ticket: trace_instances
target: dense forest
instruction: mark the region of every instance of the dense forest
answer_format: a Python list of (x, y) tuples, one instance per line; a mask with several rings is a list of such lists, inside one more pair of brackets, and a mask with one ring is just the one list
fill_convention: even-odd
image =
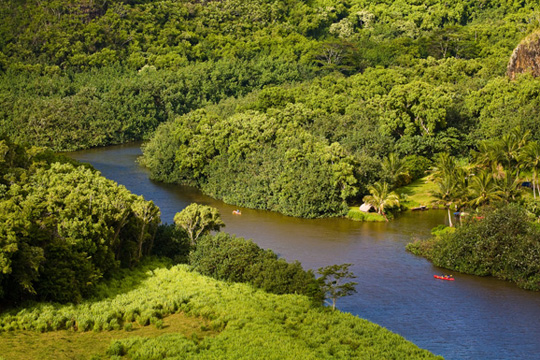
[(539, 82), (529, 75), (515, 74), (512, 82), (505, 75), (512, 50), (539, 26), (540, 16), (534, 2), (493, 1), (444, 3), (439, 1), (368, 1), (360, 0), (296, 2), (280, 1), (72, 1), (4, 1), (1, 6), (3, 20), (0, 30), (0, 72), (1, 131), (15, 141), (50, 147), (54, 150), (69, 150), (148, 139), (143, 160), (155, 179), (198, 186), (208, 194), (234, 204), (277, 211), (294, 216), (315, 217), (345, 214), (348, 203), (367, 194), (367, 186), (384, 178), (380, 163), (390, 152), (406, 158), (413, 173), (421, 175), (435, 155), (442, 151), (464, 156), (480, 140), (498, 136), (519, 125), (532, 131), (533, 138), (540, 136), (537, 118)]

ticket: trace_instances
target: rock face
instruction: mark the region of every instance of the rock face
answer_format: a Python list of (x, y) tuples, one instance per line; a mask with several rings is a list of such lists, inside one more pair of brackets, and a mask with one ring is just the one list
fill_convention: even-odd
[(529, 72), (535, 77), (540, 77), (540, 30), (537, 30), (521, 41), (519, 45), (514, 50), (509, 62), (507, 69), (507, 74), (511, 80), (515, 79), (516, 75), (520, 73)]

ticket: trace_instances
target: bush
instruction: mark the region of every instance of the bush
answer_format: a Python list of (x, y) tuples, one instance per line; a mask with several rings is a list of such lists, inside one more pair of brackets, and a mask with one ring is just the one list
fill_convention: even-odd
[(277, 255), (270, 250), (263, 250), (251, 240), (247, 240), (224, 233), (220, 233), (214, 236), (205, 236), (198, 241), (196, 249), (190, 255), (190, 263), (194, 269), (202, 274), (221, 280), (250, 283), (256, 287), (277, 294), (295, 293), (308, 295), (317, 300), (322, 302), (322, 294), (319, 286), (312, 271), (305, 271), (299, 262), (288, 263), (282, 259), (278, 259)]
[(426, 175), (426, 171), (430, 168), (432, 162), (424, 156), (416, 155), (410, 155), (405, 157), (405, 165), (408, 172), (410, 176), (410, 180), (409, 183), (413, 181)]
[(158, 228), (155, 237), (152, 253), (157, 256), (164, 256), (173, 260), (173, 263), (187, 263), (189, 252), (191, 248), (189, 238), (184, 230), (174, 224), (161, 224)]
[(424, 256), (433, 261), (434, 265), (465, 273), (483, 276), (493, 276), (516, 283), (520, 287), (531, 290), (540, 290), (540, 229), (538, 225), (531, 222), (525, 210), (517, 204), (507, 204), (497, 208), (487, 208), (482, 211), (480, 216), (471, 219), (455, 230), (449, 230), (443, 229), (435, 231), (436, 237), (426, 242), (416, 243), (407, 247), (409, 251)]

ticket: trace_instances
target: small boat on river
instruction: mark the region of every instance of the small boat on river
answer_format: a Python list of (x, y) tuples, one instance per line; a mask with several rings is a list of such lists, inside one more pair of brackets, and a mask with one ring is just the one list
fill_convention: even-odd
[(239, 210), (234, 210), (231, 212), (235, 215), (241, 215), (241, 211)]
[(443, 276), (438, 275), (434, 275), (434, 278), (442, 280), (452, 281), (456, 280), (453, 277), (445, 275)]

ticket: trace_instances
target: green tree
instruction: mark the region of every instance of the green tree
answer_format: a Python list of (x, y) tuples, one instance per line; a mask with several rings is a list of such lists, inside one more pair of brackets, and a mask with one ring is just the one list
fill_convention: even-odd
[(399, 186), (403, 183), (407, 183), (406, 178), (410, 178), (405, 158), (400, 157), (395, 153), (391, 153), (383, 159), (382, 166), (383, 178), (388, 178), (390, 184), (394, 187)]
[[(152, 240), (154, 236), (158, 226), (161, 221), (160, 216), (160, 209), (151, 201), (145, 201), (141, 196), (132, 206), (132, 210), (135, 216), (140, 221), (140, 230), (138, 235), (137, 250), (136, 258), (138, 262), (143, 256), (143, 245), (148, 239)], [(153, 229), (154, 233), (150, 235), (146, 229)], [(149, 247), (151, 251), (152, 243), (150, 243)]]
[(435, 199), (434, 204), (441, 205), (447, 208), (449, 224), (450, 227), (453, 227), (452, 219), (451, 214), (451, 208), (453, 204), (458, 209), (462, 200), (465, 195), (465, 189), (463, 181), (458, 180), (452, 175), (448, 175), (443, 178), (437, 180), (435, 183), (437, 187), (431, 194)]
[(336, 302), (338, 298), (351, 295), (357, 292), (355, 287), (358, 283), (354, 282), (343, 282), (349, 279), (353, 279), (357, 277), (348, 268), (353, 264), (347, 263), (339, 265), (332, 265), (319, 268), (317, 272), (321, 276), (319, 280), (322, 284), (321, 286), (324, 293), (331, 301), (327, 303), (332, 305), (332, 309), (335, 310)]
[(444, 152), (442, 153), (438, 153), (435, 157), (433, 166), (431, 170), (431, 177), (435, 180), (433, 181), (441, 180), (448, 177), (454, 177), (459, 168), (458, 165), (454, 157), (448, 153)]
[(540, 186), (538, 183), (538, 174), (540, 170), (540, 145), (535, 141), (528, 143), (521, 154), (520, 161), (525, 168), (532, 171), (533, 196), (536, 200), (536, 191), (537, 189), (540, 196)]
[(469, 189), (471, 198), (469, 202), (471, 206), (476, 207), (494, 202), (502, 199), (503, 194), (500, 188), (496, 182), (491, 172), (485, 170), (474, 176), (470, 180), (469, 185)]
[(387, 222), (388, 220), (385, 211), (385, 207), (399, 206), (399, 196), (395, 193), (389, 191), (388, 183), (381, 183), (377, 182), (367, 187), (371, 195), (366, 195), (363, 199), (364, 202), (371, 205), (375, 208), (378, 213), (384, 217)]
[(393, 88), (388, 95), (384, 96), (381, 100), (381, 105), (384, 110), (383, 114), (382, 129), (396, 137), (401, 137), (405, 135), (413, 135), (432, 136), (436, 130), (446, 127), (447, 110), (452, 103), (452, 99), (448, 94), (446, 89), (429, 84), (423, 81), (414, 81), (404, 85), (398, 85)]
[(175, 215), (174, 220), (175, 224), (186, 231), (192, 245), (195, 245), (200, 236), (208, 233), (211, 231), (219, 231), (225, 225), (221, 219), (218, 209), (208, 206), (192, 203), (183, 210)]
[(446, 153), (438, 153), (435, 160), (431, 175), (437, 187), (431, 194), (435, 199), (434, 203), (446, 207), (448, 212), (448, 218), (450, 227), (453, 227), (451, 212), (451, 207), (453, 204), (456, 209), (460, 207), (466, 196), (466, 175), (464, 170), (457, 163), (454, 157)]

